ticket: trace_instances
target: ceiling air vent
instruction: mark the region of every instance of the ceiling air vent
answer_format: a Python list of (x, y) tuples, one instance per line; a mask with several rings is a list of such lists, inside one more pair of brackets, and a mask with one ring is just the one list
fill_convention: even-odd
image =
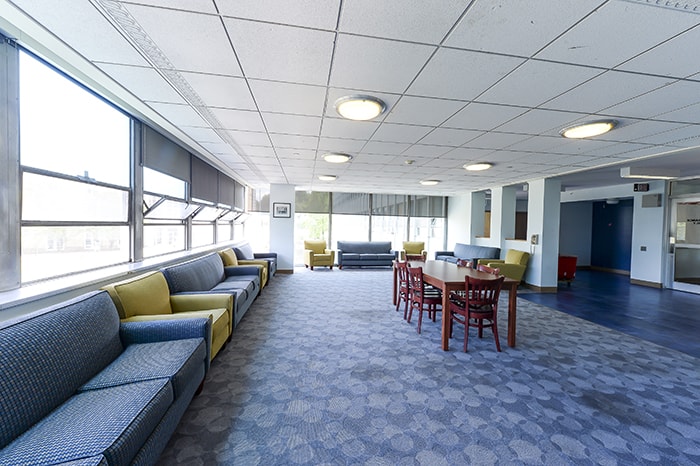
[(623, 0), (629, 3), (640, 4), (685, 12), (691, 13), (700, 14), (700, 0), (686, 0), (682, 1), (660, 0)]

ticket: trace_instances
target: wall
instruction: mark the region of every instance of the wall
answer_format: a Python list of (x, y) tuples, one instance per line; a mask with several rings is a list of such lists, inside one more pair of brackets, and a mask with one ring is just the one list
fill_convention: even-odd
[[(294, 268), (294, 224), (295, 202), (295, 187), (292, 185), (278, 184), (270, 184), (270, 252), (275, 252), (278, 256), (278, 271), (292, 273)], [(273, 203), (287, 203), (291, 204), (290, 218), (277, 218), (273, 217)], [(264, 251), (255, 251), (258, 252), (266, 252)]]
[(631, 263), (632, 236), (634, 203), (632, 199), (624, 199), (615, 204), (609, 204), (604, 201), (593, 202), (593, 214), (591, 240), (591, 266), (622, 271), (630, 271)]
[(570, 202), (561, 204), (560, 223), (559, 254), (577, 256), (577, 266), (590, 266), (591, 250), (592, 210), (592, 202)]
[(447, 232), (446, 249), (451, 250), (457, 242), (469, 244), (470, 240), (470, 224), (469, 220), (471, 215), (471, 198), (469, 194), (466, 195), (449, 197), (448, 202), (447, 219)]
[[(666, 272), (667, 242), (668, 235), (666, 226), (665, 213), (667, 206), (667, 199), (666, 183), (662, 181), (655, 181), (650, 183), (650, 190), (645, 193), (637, 193), (634, 197), (634, 216), (633, 220), (631, 269), (630, 278), (636, 280), (659, 286), (663, 283)], [(661, 194), (661, 207), (642, 207), (642, 197), (646, 194)]]

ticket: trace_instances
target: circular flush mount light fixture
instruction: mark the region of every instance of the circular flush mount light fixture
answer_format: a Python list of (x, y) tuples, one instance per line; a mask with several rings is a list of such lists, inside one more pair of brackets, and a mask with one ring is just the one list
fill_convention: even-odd
[(340, 98), (335, 103), (335, 107), (338, 114), (347, 119), (361, 121), (370, 120), (382, 114), (386, 108), (385, 103), (379, 99), (371, 96), (363, 95), (353, 95)]
[(481, 163), (470, 164), (464, 165), (463, 168), (464, 168), (468, 171), (481, 171), (486, 170), (492, 167), (492, 163), (483, 162), (479, 162)]
[(438, 184), (440, 182), (437, 180), (421, 180), (420, 183), (421, 185), (426, 186), (433, 186)]
[(319, 180), (324, 181), (334, 181), (338, 178), (337, 177), (336, 175), (319, 175), (318, 178)]
[(563, 129), (560, 133), (563, 137), (577, 139), (587, 138), (597, 136), (606, 133), (614, 128), (617, 124), (617, 122), (613, 120), (599, 120)]
[(324, 155), (323, 154), (323, 158), (326, 162), (333, 163), (345, 163), (351, 160), (352, 156), (342, 153), (329, 153)]

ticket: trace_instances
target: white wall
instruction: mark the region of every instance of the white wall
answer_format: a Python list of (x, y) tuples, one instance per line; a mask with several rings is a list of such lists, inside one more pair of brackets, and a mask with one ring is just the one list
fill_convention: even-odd
[[(642, 281), (659, 284), (664, 283), (665, 272), (666, 242), (665, 211), (667, 207), (666, 182), (662, 181), (655, 181), (650, 183), (650, 190), (645, 193), (635, 193), (634, 198), (634, 205), (630, 278)], [(646, 194), (661, 194), (662, 207), (642, 207), (642, 197)], [(646, 250), (642, 251), (643, 246)]]
[[(274, 252), (278, 254), (278, 270), (293, 271), (294, 265), (294, 224), (295, 202), (295, 187), (292, 185), (278, 184), (270, 184), (270, 252)], [(277, 218), (273, 217), (273, 203), (287, 203), (291, 204), (291, 214), (289, 218)]]
[(590, 266), (592, 233), (592, 202), (584, 201), (579, 202), (561, 203), (559, 243), (559, 254), (577, 256), (577, 266)]
[(446, 249), (451, 250), (457, 242), (469, 244), (471, 209), (471, 197), (468, 193), (467, 195), (449, 197), (448, 201), (447, 222), (447, 230)]

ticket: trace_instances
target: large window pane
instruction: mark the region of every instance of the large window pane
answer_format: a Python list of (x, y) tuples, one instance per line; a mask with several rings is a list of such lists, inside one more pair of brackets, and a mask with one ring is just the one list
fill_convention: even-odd
[(192, 214), (199, 206), (195, 204), (188, 204), (183, 201), (177, 201), (166, 199), (156, 205), (156, 203), (163, 198), (160, 196), (144, 194), (144, 215), (147, 222), (153, 219), (171, 219), (184, 220)]
[(294, 264), (303, 265), (304, 243), (305, 240), (322, 240), (328, 243), (329, 227), (329, 214), (295, 213), (295, 236)]
[(74, 176), (80, 176), (101, 182), (129, 187), (130, 129), (130, 119), (110, 105), (23, 51), (20, 56), (20, 149), (22, 165)]
[(144, 226), (144, 232), (143, 236), (144, 248), (143, 253), (144, 257), (152, 257), (172, 252), (181, 251), (185, 249), (185, 225), (170, 225), (150, 224)]
[(192, 226), (192, 242), (191, 246), (194, 248), (212, 244), (214, 243), (214, 224), (197, 224)]
[(182, 199), (186, 199), (186, 191), (187, 183), (179, 179), (145, 167), (143, 169), (143, 175), (144, 191), (147, 192), (166, 195)]
[(425, 242), (425, 246), (429, 259), (433, 259), (436, 251), (445, 250), (445, 220), (442, 218), (419, 217), (410, 219), (410, 228), (409, 241), (421, 241)]
[(22, 202), (22, 221), (59, 221), (68, 222), (72, 221), (99, 222), (128, 222), (128, 204), (129, 194), (127, 190), (114, 189), (96, 185), (24, 172), (23, 177)]
[[(251, 212), (244, 224), (244, 237), (250, 244), (254, 251), (259, 252), (265, 252), (269, 251), (270, 223), (270, 217), (269, 213), (259, 212)], [(237, 236), (236, 239), (241, 240), (242, 238)]]
[(129, 230), (127, 226), (39, 226), (39, 227), (22, 227), (21, 277), (23, 283), (97, 268), (127, 262), (129, 258)]
[(332, 249), (337, 249), (337, 241), (369, 241), (369, 216), (365, 215), (356, 215), (334, 214), (332, 217), (332, 232), (331, 243)]
[(402, 249), (403, 245), (403, 241), (406, 241), (407, 231), (407, 217), (379, 216), (372, 216), (372, 241), (390, 241), (392, 244), (392, 249), (397, 250)]

